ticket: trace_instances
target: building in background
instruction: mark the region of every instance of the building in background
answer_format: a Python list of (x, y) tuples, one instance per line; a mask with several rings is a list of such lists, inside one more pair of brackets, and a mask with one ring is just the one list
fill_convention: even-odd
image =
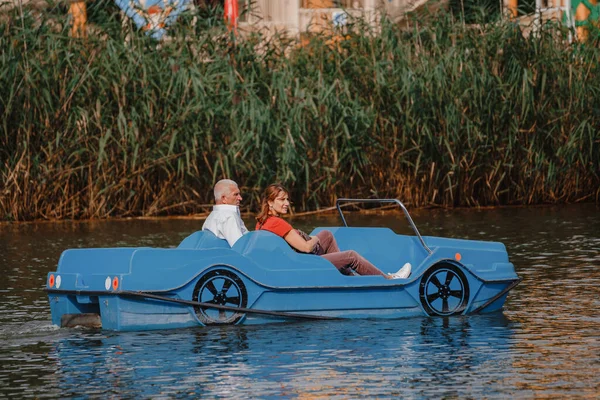
[[(399, 23), (409, 13), (417, 12), (421, 9), (435, 10), (448, 4), (449, 0), (114, 0), (127, 16), (132, 19), (139, 28), (148, 32), (158, 39), (163, 36), (168, 25), (174, 23), (178, 14), (182, 12), (189, 6), (220, 6), (231, 9), (234, 2), (236, 14), (234, 25), (244, 29), (265, 29), (269, 31), (286, 31), (294, 36), (307, 32), (318, 32), (331, 26), (343, 26), (353, 17), (362, 17), (376, 26), (380, 16), (384, 11), (391, 20)], [(600, 0), (498, 0), (504, 15), (515, 20), (523, 27), (524, 34), (534, 32), (544, 23), (551, 20), (558, 20), (572, 31), (576, 40), (586, 41), (589, 35), (590, 29), (597, 29), (600, 24)], [(90, 0), (67, 0), (71, 22), (71, 35), (77, 37), (85, 37), (87, 33), (87, 16), (86, 5)], [(0, 0), (0, 13), (7, 12), (14, 8), (21, 10), (35, 8), (41, 10), (48, 6), (50, 0)]]
[(362, 17), (373, 22), (377, 21), (381, 12), (385, 12), (394, 20), (399, 20), (408, 12), (412, 11), (426, 3), (428, 0), (238, 0), (239, 20), (239, 27), (246, 27), (265, 28), (275, 31), (285, 30), (292, 34), (297, 34), (305, 32), (316, 32), (328, 26), (344, 26), (348, 21), (350, 16)]

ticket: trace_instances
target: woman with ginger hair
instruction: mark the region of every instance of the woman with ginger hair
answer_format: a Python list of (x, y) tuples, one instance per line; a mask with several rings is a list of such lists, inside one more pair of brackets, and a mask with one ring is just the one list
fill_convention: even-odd
[(359, 275), (379, 275), (389, 279), (403, 279), (409, 277), (411, 270), (411, 266), (408, 262), (394, 274), (385, 274), (354, 250), (340, 251), (336, 241), (331, 232), (324, 229), (314, 236), (309, 236), (300, 231), (296, 230), (280, 216), (289, 213), (289, 192), (281, 184), (272, 184), (266, 188), (261, 201), (261, 209), (257, 217), (256, 230), (267, 230), (281, 237), (293, 248), (298, 252), (315, 254), (323, 257), (329, 261), (344, 275), (350, 275), (349, 268)]

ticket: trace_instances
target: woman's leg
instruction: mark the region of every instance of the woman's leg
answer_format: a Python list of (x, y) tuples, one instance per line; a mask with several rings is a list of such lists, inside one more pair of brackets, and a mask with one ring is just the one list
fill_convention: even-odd
[(387, 276), (354, 250), (349, 250), (345, 251), (327, 254), (323, 254), (322, 256), (333, 264), (339, 270), (343, 270), (343, 268), (348, 266), (360, 275), (376, 275)]
[(340, 251), (336, 241), (331, 232), (327, 230), (319, 231), (316, 236), (319, 238), (321, 249), (317, 254), (320, 255), (334, 253), (336, 253)]

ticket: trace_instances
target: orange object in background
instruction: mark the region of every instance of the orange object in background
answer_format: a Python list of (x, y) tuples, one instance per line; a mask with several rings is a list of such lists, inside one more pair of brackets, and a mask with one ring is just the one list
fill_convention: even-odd
[(85, 2), (81, 0), (72, 0), (69, 5), (69, 12), (71, 19), (72, 26), (70, 31), (71, 37), (83, 38), (87, 37), (87, 30), (86, 26), (87, 22), (87, 10)]
[(229, 29), (237, 30), (238, 19), (239, 15), (238, 6), (238, 0), (225, 0), (224, 8), (224, 12), (225, 18), (228, 23)]
[(575, 11), (575, 18), (576, 26), (577, 40), (581, 42), (587, 42), (589, 35), (589, 27), (585, 23), (589, 18), (592, 12), (588, 6), (588, 5), (595, 6), (598, 4), (598, 0), (589, 0), (589, 4), (585, 4), (583, 1), (578, 4)]
[(303, 3), (303, 7), (306, 8), (311, 8), (315, 9), (322, 8), (333, 8), (334, 4), (333, 0), (304, 0)]
[(504, 4), (506, 4), (510, 18), (516, 18), (518, 15), (518, 0), (509, 0)]

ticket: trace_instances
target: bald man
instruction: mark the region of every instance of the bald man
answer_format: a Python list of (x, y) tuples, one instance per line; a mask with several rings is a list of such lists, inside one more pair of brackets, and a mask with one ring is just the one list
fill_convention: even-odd
[(215, 184), (214, 191), (215, 204), (212, 211), (207, 218), (203, 225), (202, 230), (209, 230), (219, 238), (226, 240), (231, 247), (240, 237), (248, 232), (243, 221), (240, 216), (239, 205), (242, 199), (238, 185), (235, 181), (227, 179), (222, 179)]

